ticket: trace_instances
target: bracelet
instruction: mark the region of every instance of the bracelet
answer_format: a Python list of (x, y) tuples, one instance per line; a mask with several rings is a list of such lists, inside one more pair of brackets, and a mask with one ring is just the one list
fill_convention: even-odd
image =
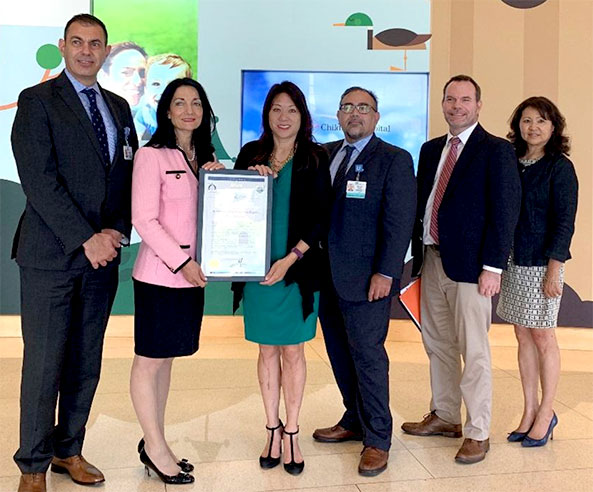
[(304, 253), (300, 251), (297, 247), (293, 247), (291, 250), (297, 257), (297, 261), (302, 259), (304, 257)]

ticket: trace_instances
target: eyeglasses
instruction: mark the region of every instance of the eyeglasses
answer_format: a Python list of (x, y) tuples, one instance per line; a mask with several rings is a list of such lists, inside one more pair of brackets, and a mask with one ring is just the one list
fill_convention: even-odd
[(361, 114), (368, 114), (372, 111), (376, 111), (376, 109), (369, 105), (364, 103), (359, 104), (355, 105), (350, 103), (340, 105), (339, 110), (344, 113), (348, 114), (352, 113), (355, 109)]

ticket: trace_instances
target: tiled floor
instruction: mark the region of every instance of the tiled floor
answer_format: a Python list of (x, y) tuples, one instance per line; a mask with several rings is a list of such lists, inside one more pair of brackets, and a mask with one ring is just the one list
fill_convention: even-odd
[[(242, 338), (241, 318), (207, 317), (204, 323), (200, 351), (194, 357), (176, 360), (167, 417), (168, 438), (177, 455), (188, 458), (196, 464), (196, 483), (192, 486), (166, 487), (156, 478), (146, 476), (134, 450), (141, 433), (133, 412), (128, 392), (128, 381), (133, 347), (131, 317), (113, 317), (108, 331), (102, 377), (87, 430), (84, 455), (105, 473), (107, 481), (99, 490), (110, 492), (182, 490), (233, 491), (295, 490), (312, 492), (461, 491), (593, 491), (593, 329), (558, 329), (563, 369), (555, 408), (560, 421), (553, 441), (543, 448), (527, 449), (506, 442), (506, 435), (518, 422), (522, 408), (521, 392), (516, 359), (516, 344), (509, 325), (492, 326), (491, 335), (494, 370), (494, 402), (490, 452), (484, 462), (469, 466), (458, 465), (452, 460), (462, 439), (422, 438), (402, 434), (399, 428), (404, 420), (420, 418), (426, 411), (430, 395), (427, 360), (417, 331), (407, 322), (393, 321), (387, 343), (391, 364), (391, 406), (394, 418), (393, 446), (387, 471), (375, 478), (363, 478), (356, 473), (361, 443), (325, 444), (314, 442), (310, 436), (315, 427), (333, 425), (341, 414), (341, 403), (321, 337), (307, 343), (308, 377), (301, 421), (301, 446), (306, 459), (305, 472), (297, 477), (289, 476), (281, 467), (266, 471), (259, 468), (257, 459), (265, 440), (263, 411), (255, 371), (257, 347)], [(22, 348), (17, 317), (0, 317), (0, 491), (15, 491), (18, 483), (18, 470), (12, 460), (18, 439), (18, 397)], [(87, 491), (63, 476), (49, 473), (48, 491)]]

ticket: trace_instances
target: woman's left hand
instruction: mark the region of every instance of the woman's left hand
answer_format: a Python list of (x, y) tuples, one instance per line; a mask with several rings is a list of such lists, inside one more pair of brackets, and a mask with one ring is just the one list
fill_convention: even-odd
[(273, 264), (268, 272), (265, 277), (264, 281), (260, 282), (261, 285), (271, 286), (280, 281), (285, 277), (287, 271), (294, 262), (288, 257), (283, 258), (278, 260)]
[(548, 262), (547, 270), (544, 278), (543, 289), (544, 296), (548, 298), (554, 298), (562, 295), (563, 285), (561, 278), (561, 274), (563, 263), (559, 261), (550, 258)]
[(544, 279), (543, 286), (543, 293), (546, 298), (553, 298), (561, 296), (563, 291), (563, 283), (557, 275), (552, 275), (548, 272)]
[(212, 161), (205, 163), (201, 168), (207, 171), (212, 171), (217, 170), (226, 169), (224, 165), (221, 163), (217, 161)]

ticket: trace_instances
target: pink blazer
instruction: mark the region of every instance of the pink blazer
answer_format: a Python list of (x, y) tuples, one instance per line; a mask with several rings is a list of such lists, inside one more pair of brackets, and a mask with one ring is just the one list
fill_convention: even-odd
[(179, 271), (191, 258), (195, 258), (196, 245), (198, 181), (180, 151), (175, 149), (143, 147), (135, 154), (132, 183), (132, 222), (142, 240), (132, 275), (134, 279), (147, 283), (176, 288), (193, 287)]

